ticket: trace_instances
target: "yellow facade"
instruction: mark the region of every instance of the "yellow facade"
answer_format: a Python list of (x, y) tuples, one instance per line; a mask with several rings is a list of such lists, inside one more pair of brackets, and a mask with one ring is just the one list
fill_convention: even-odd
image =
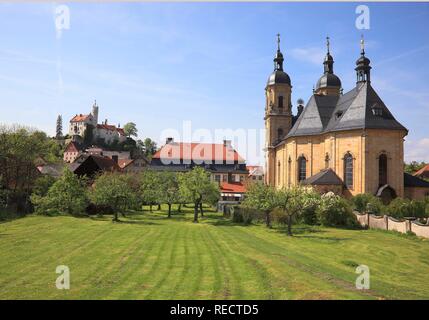
[(353, 186), (343, 189), (343, 195), (355, 195), (361, 193), (376, 193), (379, 187), (379, 156), (384, 153), (387, 157), (387, 184), (393, 188), (398, 196), (404, 196), (403, 161), (403, 140), (406, 132), (395, 130), (355, 130), (332, 133), (316, 136), (291, 137), (271, 149), (267, 155), (270, 165), (267, 174), (269, 184), (279, 188), (298, 185), (298, 159), (303, 156), (306, 161), (306, 178), (310, 177), (325, 169), (331, 168), (342, 180), (344, 176), (344, 157), (347, 153), (353, 156)]

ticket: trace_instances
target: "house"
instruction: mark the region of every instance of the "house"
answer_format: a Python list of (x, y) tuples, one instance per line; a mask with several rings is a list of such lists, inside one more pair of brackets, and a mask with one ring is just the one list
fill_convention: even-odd
[(377, 93), (371, 81), (371, 66), (365, 52), (364, 39), (361, 40), (361, 50), (354, 69), (356, 73), (356, 85), (344, 93), (340, 77), (334, 73), (334, 59), (330, 52), (329, 38), (327, 38), (327, 52), (323, 62), (323, 73), (319, 79), (314, 90), (305, 107), (302, 99), (298, 100), (297, 114), (293, 115), (291, 99), (292, 89), (291, 79), (284, 69), (284, 58), (280, 48), (280, 38), (278, 38), (277, 50), (274, 60), (274, 71), (270, 74), (265, 88), (266, 98), (265, 106), (266, 150), (266, 182), (276, 188), (289, 187), (303, 183), (318, 186), (326, 179), (334, 183), (324, 184), (323, 188), (338, 192), (347, 197), (362, 193), (370, 193), (388, 199), (413, 193), (406, 190), (404, 175), (404, 137), (408, 134), (408, 130), (398, 122)]
[(74, 162), (76, 158), (80, 155), (83, 149), (83, 146), (79, 143), (76, 141), (71, 140), (67, 145), (64, 151), (63, 158), (64, 162), (69, 163), (70, 163)]
[(185, 172), (190, 170), (196, 166), (200, 166), (210, 172), (212, 181), (218, 183), (223, 194), (229, 198), (234, 198), (236, 202), (241, 198), (245, 191), (245, 183), (249, 173), (244, 160), (232, 146), (230, 140), (224, 140), (222, 144), (204, 143), (194, 143), (174, 142), (173, 138), (167, 138), (165, 145), (160, 148), (154, 155), (150, 164), (150, 168), (156, 170), (166, 170), (178, 172)]
[(121, 171), (118, 165), (115, 161), (108, 157), (99, 155), (81, 154), (74, 162), (69, 165), (70, 170), (74, 173), (80, 176), (84, 176), (85, 175), (92, 178), (97, 174), (101, 172), (108, 172)]

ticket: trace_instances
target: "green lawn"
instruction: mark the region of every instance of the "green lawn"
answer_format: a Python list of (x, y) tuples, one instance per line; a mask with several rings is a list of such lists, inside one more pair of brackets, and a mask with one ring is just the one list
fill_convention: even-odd
[[(370, 230), (348, 230), (324, 228), (295, 228), (295, 236), (289, 237), (279, 228), (269, 230), (261, 225), (244, 226), (232, 224), (218, 214), (210, 213), (197, 224), (192, 223), (192, 208), (185, 214), (176, 214), (168, 220), (163, 212), (143, 213), (128, 216), (119, 223), (111, 223), (110, 217), (98, 218), (83, 218), (31, 216), (0, 224), (0, 299), (252, 299), (429, 299), (429, 241), (393, 233)], [(371, 274), (371, 288), (368, 292), (355, 289), (355, 267), (360, 264), (369, 266)], [(71, 272), (71, 290), (58, 290), (55, 286), (56, 265), (68, 265)]]

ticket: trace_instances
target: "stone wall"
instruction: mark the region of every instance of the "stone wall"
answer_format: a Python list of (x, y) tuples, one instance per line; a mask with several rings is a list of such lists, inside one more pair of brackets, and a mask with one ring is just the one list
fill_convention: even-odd
[(369, 217), (369, 228), (371, 228), (387, 230), (387, 219), (384, 218), (386, 217), (377, 216), (370, 214)]
[(423, 225), (417, 222), (413, 221), (410, 223), (411, 231), (413, 232), (418, 236), (422, 237), (429, 238), (429, 225)]
[(429, 238), (429, 225), (424, 225), (415, 221), (403, 220), (398, 220), (394, 218), (387, 216), (377, 216), (370, 214), (363, 214), (355, 212), (357, 219), (361, 226), (375, 229), (379, 229), (391, 231), (395, 231), (403, 233), (412, 232), (418, 236), (426, 238)]

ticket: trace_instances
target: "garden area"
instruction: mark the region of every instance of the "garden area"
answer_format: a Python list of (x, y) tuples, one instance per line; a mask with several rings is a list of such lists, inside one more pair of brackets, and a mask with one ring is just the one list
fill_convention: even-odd
[[(429, 299), (429, 275), (426, 271), (429, 266), (429, 241), (413, 236), (375, 230), (346, 229), (294, 224), (292, 228), (293, 237), (287, 236), (287, 227), (273, 222), (272, 228), (267, 228), (264, 223), (255, 222), (248, 225), (233, 222), (204, 204), (204, 216), (194, 223), (194, 208), (190, 206), (173, 206), (170, 219), (167, 206), (163, 205), (159, 211), (145, 206), (143, 211), (130, 211), (116, 223), (112, 223), (112, 215), (86, 217), (32, 215), (0, 224), (0, 299)], [(59, 264), (70, 267), (70, 290), (58, 290), (55, 286), (56, 275), (55, 270)], [(370, 268), (370, 290), (355, 289), (356, 267), (363, 264)]]

